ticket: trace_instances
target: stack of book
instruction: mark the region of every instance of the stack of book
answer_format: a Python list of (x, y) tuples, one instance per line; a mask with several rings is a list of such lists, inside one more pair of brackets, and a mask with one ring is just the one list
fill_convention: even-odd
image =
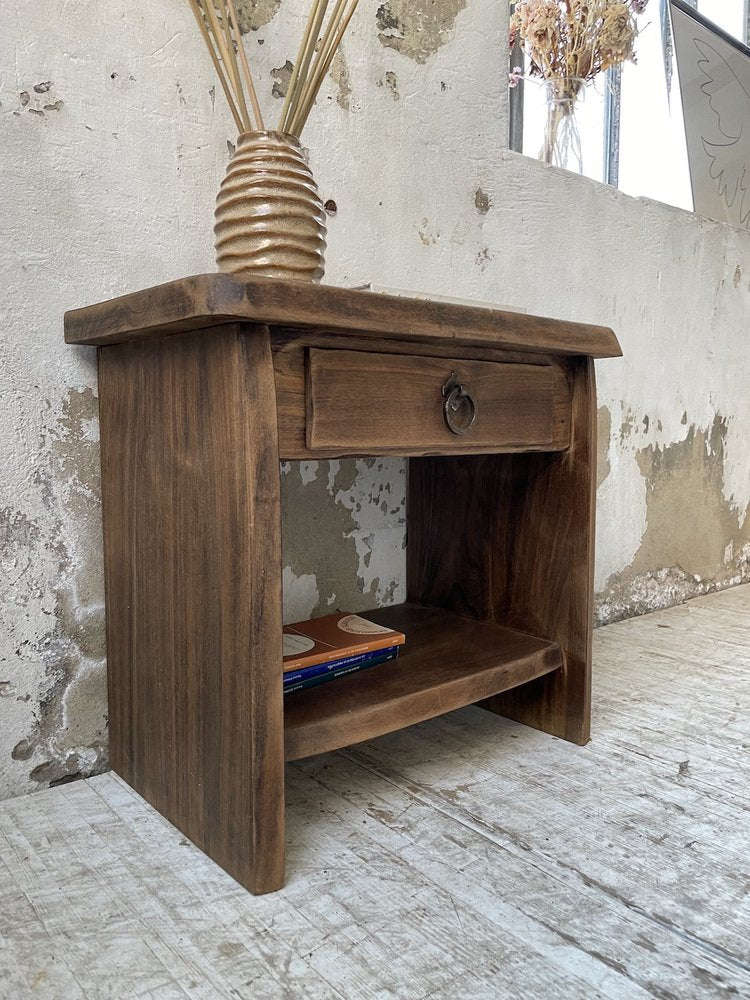
[(283, 626), (283, 654), (284, 694), (290, 694), (395, 659), (406, 638), (403, 634), (351, 613), (337, 613), (323, 617)]

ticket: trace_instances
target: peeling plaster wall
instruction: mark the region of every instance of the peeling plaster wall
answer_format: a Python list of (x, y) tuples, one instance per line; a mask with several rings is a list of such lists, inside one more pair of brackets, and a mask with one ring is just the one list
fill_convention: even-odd
[[(335, 284), (379, 283), (527, 306), (533, 312), (613, 325), (620, 337), (626, 358), (599, 364), (600, 467), (597, 585), (600, 621), (635, 614), (749, 577), (750, 389), (746, 364), (750, 269), (750, 236), (664, 206), (640, 201), (504, 151), (508, 113), (502, 68), (507, 11), (491, 0), (438, 0), (422, 5), (392, 1), (360, 7), (304, 136), (324, 200), (333, 200), (326, 280)], [(235, 136), (186, 3), (167, 0), (138, 7), (114, 0), (103, 11), (90, 0), (27, 3), (6, 0), (0, 37), (0, 123), (3, 155), (0, 369), (2, 399), (0, 508), (2, 633), (0, 637), (0, 798), (106, 767), (106, 710), (94, 352), (62, 345), (63, 310), (190, 273), (212, 269), (212, 203)], [(403, 599), (405, 462), (384, 459), (283, 465), (285, 615), (290, 620), (343, 605), (354, 610)], [(301, 0), (240, 0), (240, 18), (269, 118), (280, 110), (306, 13)]]
[[(525, 303), (530, 311), (611, 325), (618, 334), (625, 357), (597, 363), (599, 419), (596, 591), (599, 624), (654, 610), (712, 590), (750, 580), (750, 447), (750, 366), (748, 362), (750, 299), (750, 238), (748, 234), (664, 205), (627, 196), (507, 152), (497, 173), (501, 184), (487, 189), (504, 211), (491, 211), (482, 225), (489, 247), (510, 246), (517, 266), (504, 269), (503, 295), (507, 301)], [(552, 228), (566, 238), (541, 247), (539, 233)]]

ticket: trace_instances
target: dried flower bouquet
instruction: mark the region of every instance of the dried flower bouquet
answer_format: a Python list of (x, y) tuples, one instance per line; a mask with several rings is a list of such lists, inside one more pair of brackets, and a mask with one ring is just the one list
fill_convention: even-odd
[[(576, 101), (585, 83), (610, 68), (635, 59), (635, 43), (638, 33), (636, 16), (645, 10), (648, 0), (516, 0), (510, 23), (510, 46), (520, 43), (528, 58), (530, 76), (540, 78), (547, 83), (551, 100), (548, 127), (541, 159), (551, 163), (561, 120), (572, 115)], [(521, 71), (515, 67), (511, 73), (511, 86), (516, 85)]]

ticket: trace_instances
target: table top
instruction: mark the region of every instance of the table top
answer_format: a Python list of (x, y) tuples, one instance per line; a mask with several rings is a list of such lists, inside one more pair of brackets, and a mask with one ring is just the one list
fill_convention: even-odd
[(237, 322), (276, 327), (321, 330), (376, 337), (394, 336), (403, 341), (452, 343), (535, 353), (602, 358), (622, 356), (616, 335), (609, 328), (477, 306), (468, 306), (309, 283), (260, 278), (244, 283), (221, 273), (191, 276), (65, 313), (65, 339), (67, 343), (104, 346)]

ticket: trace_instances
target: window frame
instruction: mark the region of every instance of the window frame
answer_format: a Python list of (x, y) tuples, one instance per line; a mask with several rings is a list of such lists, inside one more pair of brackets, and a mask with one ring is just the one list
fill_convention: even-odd
[[(605, 92), (604, 125), (603, 179), (604, 183), (615, 188), (619, 188), (620, 144), (620, 122), (622, 89), (622, 65), (607, 70), (607, 84)], [(510, 149), (523, 154), (524, 100), (525, 79), (521, 78), (516, 86), (509, 91), (509, 127), (508, 144)], [(663, 37), (671, 49), (671, 27), (669, 19), (669, 0), (658, 0), (658, 15)], [(510, 52), (509, 69), (520, 67), (523, 74), (526, 66), (525, 55), (518, 39)], [(744, 0), (743, 20), (745, 37), (741, 40), (750, 47), (750, 0)], [(698, 0), (680, 0), (685, 5), (698, 13)], [(511, 3), (511, 15), (516, 5)]]

